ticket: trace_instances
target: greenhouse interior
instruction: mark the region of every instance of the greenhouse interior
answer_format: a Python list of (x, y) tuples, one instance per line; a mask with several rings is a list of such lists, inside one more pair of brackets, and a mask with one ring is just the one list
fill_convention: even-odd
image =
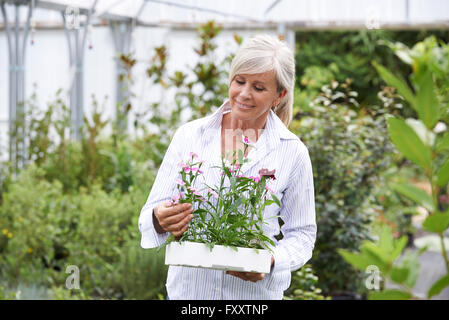
[[(316, 238), (311, 256), (289, 270), (287, 287), (282, 291), (282, 300), (449, 300), (449, 2), (445, 0), (225, 0), (0, 0), (0, 300), (138, 299), (166, 300), (168, 282), (165, 250), (142, 248), (139, 216), (160, 173), (165, 171), (172, 142), (178, 129), (215, 114), (230, 96), (233, 79), (228, 79), (234, 57), (249, 39), (263, 34), (279, 40), (293, 53), (295, 73), (290, 118), (287, 128), (308, 149), (313, 175)], [(287, 243), (288, 219), (282, 220), (282, 198), (279, 217), (280, 238), (275, 243)], [(243, 197), (227, 208), (240, 217), (237, 205), (250, 203)], [(241, 178), (257, 185), (260, 179), (231, 176), (231, 187)], [(197, 208), (193, 220), (207, 210)], [(274, 195), (271, 206), (280, 201)], [(254, 286), (270, 282), (265, 278)]]

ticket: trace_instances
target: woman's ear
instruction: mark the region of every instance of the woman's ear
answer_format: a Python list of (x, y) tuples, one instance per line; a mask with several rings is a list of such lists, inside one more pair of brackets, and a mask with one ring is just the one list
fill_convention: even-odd
[(284, 89), (278, 94), (278, 98), (276, 98), (275, 103), (276, 101), (275, 106), (276, 106), (280, 104), (280, 103), (287, 93), (287, 91), (288, 90)]
[(287, 90), (285, 89), (283, 89), (279, 94), (279, 99), (282, 100), (285, 96), (287, 94)]

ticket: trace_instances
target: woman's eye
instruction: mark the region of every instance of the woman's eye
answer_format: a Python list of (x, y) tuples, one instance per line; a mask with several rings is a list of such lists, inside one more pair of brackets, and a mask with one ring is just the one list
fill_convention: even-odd
[(241, 80), (235, 80), (238, 84), (243, 85), (245, 82)]
[(258, 91), (263, 91), (264, 89), (265, 88), (255, 87), (255, 90)]

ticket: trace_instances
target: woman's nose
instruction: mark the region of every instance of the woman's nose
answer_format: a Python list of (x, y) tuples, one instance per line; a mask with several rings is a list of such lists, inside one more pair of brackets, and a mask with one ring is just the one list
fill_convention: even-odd
[(247, 85), (243, 86), (243, 87), (240, 92), (240, 96), (247, 99), (251, 97), (250, 87)]

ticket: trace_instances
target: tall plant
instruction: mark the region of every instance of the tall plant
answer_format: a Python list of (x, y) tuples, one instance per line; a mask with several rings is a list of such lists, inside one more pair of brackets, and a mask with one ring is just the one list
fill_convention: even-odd
[[(399, 152), (412, 163), (416, 165), (426, 178), (431, 187), (431, 194), (409, 184), (390, 184), (391, 188), (403, 196), (411, 200), (426, 210), (428, 214), (422, 226), (424, 230), (437, 234), (440, 239), (441, 252), (446, 268), (446, 274), (432, 285), (427, 294), (427, 299), (438, 294), (449, 285), (449, 261), (443, 235), (449, 229), (449, 209), (445, 209), (442, 203), (440, 195), (447, 192), (449, 177), (449, 131), (446, 126), (448, 110), (447, 96), (448, 84), (440, 78), (442, 73), (449, 74), (449, 46), (445, 44), (438, 45), (436, 41), (427, 39), (410, 49), (403, 45), (396, 44), (397, 53), (412, 66), (413, 73), (410, 79), (412, 89), (406, 81), (396, 76), (384, 67), (374, 62), (374, 66), (387, 84), (397, 89), (398, 93), (405, 99), (416, 112), (418, 119), (407, 119), (391, 116), (388, 120), (388, 130), (391, 140)], [(378, 242), (364, 242), (360, 248), (361, 253), (354, 253), (344, 250), (339, 251), (349, 263), (362, 270), (371, 264), (379, 269), (383, 279), (388, 279), (400, 287), (397, 289), (384, 289), (380, 291), (371, 292), (369, 297), (373, 299), (402, 299), (419, 298), (414, 295), (412, 290), (418, 276), (419, 263), (416, 254), (405, 253), (401, 261), (398, 260), (405, 247), (406, 240), (405, 236), (396, 241), (384, 229)]]
[(363, 240), (370, 239), (370, 226), (373, 216), (370, 206), (372, 202), (372, 191), (380, 171), (389, 167), (391, 158), (388, 156), (392, 148), (386, 136), (386, 126), (384, 117), (372, 117), (362, 109), (359, 114), (351, 109), (358, 108), (357, 93), (351, 89), (350, 81), (341, 84), (335, 81), (324, 87), (315, 101), (308, 115), (304, 115), (296, 124), (296, 120), (292, 122), (293, 129), (308, 147), (313, 165), (318, 230), (317, 241), (311, 263), (318, 276), (318, 286), (328, 295), (338, 295), (363, 293), (363, 275), (345, 262), (337, 251), (338, 247), (355, 251)]

